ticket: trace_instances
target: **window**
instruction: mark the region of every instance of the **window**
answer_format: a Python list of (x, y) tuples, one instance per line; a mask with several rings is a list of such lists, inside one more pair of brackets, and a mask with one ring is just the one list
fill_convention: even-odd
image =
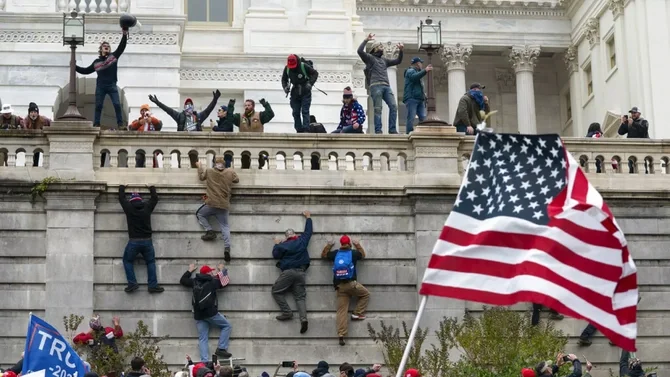
[(566, 93), (564, 97), (566, 104), (566, 110), (567, 120), (571, 120), (572, 119), (572, 115), (571, 98), (569, 90), (568, 93)]
[(590, 63), (588, 66), (584, 68), (585, 80), (587, 84), (587, 96), (591, 96), (593, 93), (593, 86), (592, 69)]
[(232, 0), (185, 0), (186, 4), (185, 8), (187, 13), (187, 18), (189, 22), (206, 22), (229, 23), (231, 22), (232, 11), (231, 6)]
[(616, 66), (616, 50), (615, 39), (613, 35), (612, 35), (610, 39), (607, 42), (607, 50), (609, 65), (609, 69), (611, 70), (615, 68)]

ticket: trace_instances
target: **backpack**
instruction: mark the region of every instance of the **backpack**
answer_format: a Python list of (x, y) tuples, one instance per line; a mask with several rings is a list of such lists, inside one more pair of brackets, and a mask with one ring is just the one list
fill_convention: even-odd
[[(314, 69), (314, 65), (312, 60), (307, 60), (301, 57), (300, 60), (300, 67), (304, 77), (309, 81), (310, 78), (305, 68), (305, 64), (309, 65), (310, 68)], [(286, 73), (288, 76), (289, 72), (289, 69), (290, 68), (286, 67)]]
[(353, 250), (339, 250), (336, 255), (334, 262), (333, 271), (336, 280), (349, 280), (353, 279), (355, 271), (353, 260)]
[(207, 289), (207, 282), (203, 282), (196, 279), (193, 285), (193, 293), (192, 304), (195, 309), (199, 310), (203, 310), (214, 307), (218, 304), (218, 300), (216, 292), (209, 289)]

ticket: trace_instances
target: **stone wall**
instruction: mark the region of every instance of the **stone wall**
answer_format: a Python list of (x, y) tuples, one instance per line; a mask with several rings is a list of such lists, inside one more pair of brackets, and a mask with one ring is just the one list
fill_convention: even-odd
[[(221, 309), (234, 325), (230, 350), (257, 375), (284, 360), (296, 359), (309, 370), (322, 358), (334, 365), (347, 361), (363, 366), (382, 360), (378, 349), (368, 337), (366, 325), (412, 323), (419, 299), (416, 292), (435, 241), (450, 210), (473, 138), (421, 129), (410, 136), (334, 135), (199, 135), (97, 132), (82, 124), (56, 124), (44, 134), (6, 132), (0, 136), (0, 149), (9, 152), (9, 166), (0, 167), (0, 285), (3, 289), (0, 334), (0, 365), (16, 362), (22, 350), (29, 311), (62, 328), (62, 315), (100, 313), (108, 323), (112, 315), (119, 315), (126, 330), (132, 330), (137, 320), (145, 320), (156, 335), (171, 335), (161, 348), (173, 369), (182, 363), (184, 352), (198, 357), (196, 332), (190, 310), (190, 292), (177, 283), (189, 263), (214, 264), (222, 260), (222, 240), (208, 244), (199, 239), (202, 231), (194, 215), (205, 189), (196, 179), (187, 154), (195, 151), (200, 162), (209, 164), (211, 155), (232, 154), (242, 182), (234, 191), (231, 213), (233, 259), (229, 264), (232, 284), (220, 293)], [(665, 230), (670, 222), (670, 213), (663, 205), (666, 183), (667, 145), (665, 141), (592, 140), (572, 139), (565, 142), (575, 157), (585, 159), (585, 169), (592, 172), (594, 158), (623, 160), (649, 158), (652, 174), (624, 174), (606, 167), (604, 174), (586, 173), (604, 195), (625, 231), (638, 266), (640, 290), (638, 355), (649, 364), (660, 366), (659, 373), (668, 373), (667, 343), (670, 306), (667, 299), (670, 274), (666, 250), (670, 242)], [(119, 183), (146, 192), (145, 184), (156, 184), (161, 199), (153, 215), (159, 282), (167, 288), (163, 294), (149, 295), (145, 284), (131, 296), (122, 291), (126, 284), (121, 258), (127, 237), (125, 218), (116, 198)], [(309, 247), (313, 262), (308, 272), (308, 299), (309, 333), (300, 336), (298, 322), (278, 323), (273, 317), (279, 313), (269, 291), (278, 274), (270, 254), (274, 236), (280, 236), (286, 228), (303, 229), (301, 211), (312, 210), (315, 232)], [(360, 264), (360, 280), (372, 293), (367, 321), (351, 324), (347, 346), (339, 347), (334, 324), (335, 296), (331, 282), (330, 263), (317, 259), (326, 240), (345, 233), (360, 239), (370, 258)], [(606, 377), (608, 367), (615, 367), (618, 352), (598, 333), (590, 349), (579, 350), (575, 340), (586, 323), (567, 318), (556, 324), (571, 336), (567, 351), (584, 354), (597, 366), (596, 377)], [(482, 304), (434, 298), (429, 301), (422, 326), (434, 326), (443, 315), (460, 317), (467, 310), (481, 312)], [(162, 168), (135, 168), (133, 155), (140, 150), (150, 153), (159, 149), (165, 153)], [(63, 178), (32, 204), (29, 192), (35, 182), (49, 176)], [(44, 166), (16, 167), (16, 154), (28, 151), (25, 160), (32, 166), (32, 150), (42, 150)], [(252, 157), (252, 169), (241, 168), (246, 155), (256, 156), (264, 152), (268, 155), (267, 169), (258, 169)], [(146, 282), (146, 269), (141, 261), (135, 263), (139, 283)], [(319, 170), (310, 170), (309, 157), (317, 154), (321, 163)], [(100, 168), (100, 155), (110, 153), (109, 163)], [(120, 150), (132, 156), (122, 168)], [(529, 304), (518, 304), (513, 308), (528, 311)], [(172, 166), (172, 152), (177, 153), (178, 166)], [(290, 156), (299, 156), (293, 165)], [(211, 352), (215, 345), (212, 331)]]

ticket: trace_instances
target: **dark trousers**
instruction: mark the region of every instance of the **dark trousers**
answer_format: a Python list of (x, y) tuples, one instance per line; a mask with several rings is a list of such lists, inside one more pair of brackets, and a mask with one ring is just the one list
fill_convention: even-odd
[(115, 110), (116, 118), (117, 122), (117, 126), (121, 126), (123, 122), (122, 112), (118, 90), (116, 85), (112, 85), (106, 86), (96, 85), (95, 101), (95, 105), (94, 126), (99, 127), (101, 122), (101, 116), (103, 108), (104, 101), (106, 96), (109, 95)]
[(146, 240), (129, 240), (124, 251), (123, 260), (124, 268), (129, 286), (136, 285), (137, 283), (136, 277), (134, 271), (133, 263), (137, 256), (141, 254), (147, 266), (148, 280), (148, 286), (151, 288), (158, 286), (155, 259), (155, 251), (153, 246), (152, 239)]
[(306, 132), (308, 130), (310, 123), (310, 109), (312, 98), (311, 93), (301, 96), (291, 96), (290, 105), (292, 109), (292, 113), (294, 120), (294, 127), (298, 133)]
[[(531, 320), (531, 325), (535, 326), (540, 323), (539, 322), (540, 318), (540, 313), (542, 309), (542, 305), (540, 304), (533, 304), (533, 310)], [(560, 314), (553, 309), (549, 309), (550, 313), (555, 314)]]
[(597, 330), (595, 326), (589, 323), (584, 329), (581, 334), (580, 337), (581, 339), (588, 340), (594, 335)]
[(272, 296), (280, 308), (282, 313), (292, 315), (292, 311), (289, 306), (285, 297), (285, 293), (291, 290), (295, 299), (301, 322), (307, 321), (306, 298), (305, 280), (306, 272), (300, 268), (283, 270), (282, 272), (272, 287)]

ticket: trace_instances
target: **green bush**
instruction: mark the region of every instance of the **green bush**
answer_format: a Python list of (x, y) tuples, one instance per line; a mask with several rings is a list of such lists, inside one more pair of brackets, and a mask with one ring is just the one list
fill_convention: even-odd
[[(422, 347), (428, 335), (428, 329), (419, 329), (406, 368), (415, 368), (421, 370), (424, 375), (435, 377), (518, 377), (522, 368), (533, 367), (542, 360), (554, 360), (557, 354), (562, 351), (567, 343), (567, 337), (550, 322), (542, 322), (536, 327), (530, 326), (530, 313), (519, 313), (502, 307), (486, 308), (477, 318), (468, 312), (460, 322), (455, 318), (443, 318), (434, 334), (438, 344), (432, 344), (428, 347)], [(382, 330), (378, 332), (368, 323), (368, 330), (371, 337), (380, 347), (387, 367), (393, 375), (397, 372), (408, 337), (407, 325), (403, 322), (403, 337), (400, 336), (400, 330), (381, 323)], [(451, 351), (459, 351), (460, 357), (454, 361), (450, 357)]]
[(106, 375), (110, 377), (120, 376), (121, 372), (129, 371), (131, 358), (138, 357), (144, 359), (146, 367), (150, 370), (152, 377), (172, 377), (160, 351), (159, 343), (169, 337), (155, 337), (143, 321), (138, 321), (135, 332), (124, 332), (123, 338), (115, 340), (118, 349), (118, 353), (109, 347), (100, 347), (92, 348), (87, 345), (79, 345), (72, 342), (79, 326), (85, 317), (72, 314), (63, 318), (66, 332), (74, 349), (91, 365), (92, 370), (101, 375)]

